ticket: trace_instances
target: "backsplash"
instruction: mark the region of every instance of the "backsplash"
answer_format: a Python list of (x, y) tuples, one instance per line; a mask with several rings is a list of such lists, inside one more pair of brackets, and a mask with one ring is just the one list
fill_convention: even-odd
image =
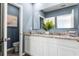
[[(55, 31), (51, 32), (50, 33), (50, 30), (48, 35), (68, 35), (74, 37), (79, 36), (77, 31), (70, 31), (58, 32)], [(29, 34), (47, 34), (45, 32), (47, 31), (41, 30), (33, 30), (29, 32), (26, 33)]]

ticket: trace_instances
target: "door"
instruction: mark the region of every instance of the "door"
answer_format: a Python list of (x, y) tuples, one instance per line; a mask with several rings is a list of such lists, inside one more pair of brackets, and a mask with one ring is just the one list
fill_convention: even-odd
[[(1, 51), (0, 49), (0, 55), (8, 56), (7, 55), (7, 46), (8, 48), (7, 41), (11, 38), (7, 38), (8, 34), (7, 35), (8, 30), (7, 32), (8, 28), (7, 29), (8, 25), (7, 22), (8, 18), (7, 20), (8, 12), (7, 14), (8, 10), (7, 12), (8, 8), (7, 9), (8, 5), (7, 3), (1, 3), (0, 6), (0, 16), (1, 14), (0, 19), (0, 47)], [(22, 55), (22, 40), (23, 36), (21, 35), (23, 35), (22, 30), (22, 7), (16, 4), (11, 4), (14, 6), (18, 8), (19, 10), (19, 17), (18, 15), (19, 19), (19, 35), (18, 33), (19, 37), (19, 55)]]
[(22, 29), (22, 7), (20, 5), (16, 4), (14, 4), (8, 3), (7, 6), (7, 55), (10, 56), (15, 56), (22, 55), (22, 51), (23, 53), (22, 48), (23, 48), (22, 43), (22, 33), (23, 35), (22, 31), (23, 27)]
[(2, 4), (0, 2), (0, 56), (4, 55), (3, 54), (3, 50), (4, 52), (3, 47), (3, 24), (2, 13)]
[(2, 3), (0, 5), (0, 50), (1, 48), (0, 53), (1, 56), (6, 56), (7, 54), (7, 4), (5, 3), (6, 4)]

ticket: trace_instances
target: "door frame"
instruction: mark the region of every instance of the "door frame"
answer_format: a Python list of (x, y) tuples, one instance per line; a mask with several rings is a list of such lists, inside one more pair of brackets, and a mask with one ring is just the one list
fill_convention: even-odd
[(17, 7), (18, 9), (19, 7), (19, 55), (22, 56), (23, 50), (23, 9), (21, 5), (13, 3), (8, 3), (10, 4)]
[(4, 51), (3, 55), (6, 56), (7, 56), (7, 3), (5, 3), (1, 6), (3, 7), (2, 11), (3, 9), (3, 16), (2, 14), (3, 18), (3, 49), (4, 47), (3, 53)]
[[(18, 8), (19, 8), (19, 55), (22, 56), (23, 50), (23, 9), (21, 5), (13, 3), (9, 3), (9, 4), (10, 4)], [(8, 8), (8, 3), (5, 3), (4, 4), (4, 21), (5, 19), (4, 24), (4, 56), (7, 56), (7, 18), (8, 14), (7, 11), (8, 13), (7, 9), (8, 10), (7, 6)]]

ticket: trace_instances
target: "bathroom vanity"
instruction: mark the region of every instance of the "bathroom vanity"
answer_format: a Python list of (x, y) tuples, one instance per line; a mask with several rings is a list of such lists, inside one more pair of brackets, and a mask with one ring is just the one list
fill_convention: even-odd
[(25, 34), (24, 38), (25, 42), (24, 40), (25, 44), (24, 47), (25, 45), (25, 53), (27, 53), (33, 56), (79, 56), (79, 37), (73, 37), (65, 35), (53, 35), (39, 34)]

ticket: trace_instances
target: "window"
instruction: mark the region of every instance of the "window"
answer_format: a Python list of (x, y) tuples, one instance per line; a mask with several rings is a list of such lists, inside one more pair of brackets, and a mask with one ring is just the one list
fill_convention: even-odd
[(74, 20), (72, 16), (72, 14), (67, 14), (63, 15), (57, 16), (57, 28), (74, 28)]
[(40, 29), (42, 29), (43, 23), (44, 18), (42, 17), (40, 17)]

